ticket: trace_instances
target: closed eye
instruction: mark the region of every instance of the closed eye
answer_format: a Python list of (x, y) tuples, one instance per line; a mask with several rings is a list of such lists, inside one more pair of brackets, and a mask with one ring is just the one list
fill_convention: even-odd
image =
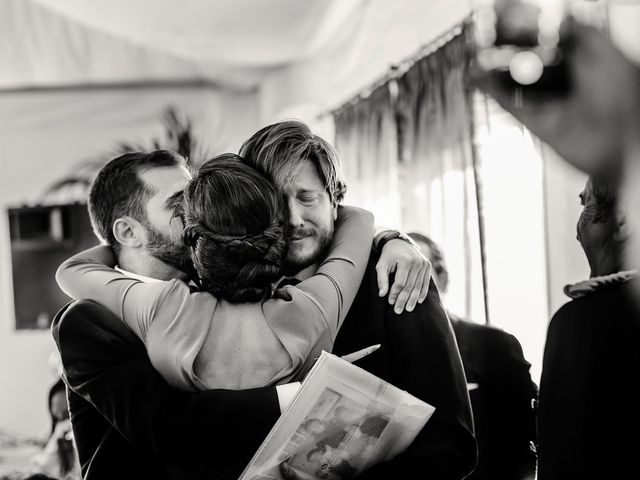
[(318, 199), (318, 195), (312, 194), (303, 194), (305, 195), (301, 195), (297, 196), (297, 201), (302, 204), (305, 205), (310, 205), (314, 204), (317, 200)]
[(165, 200), (165, 205), (168, 210), (174, 210), (180, 206), (183, 198), (183, 191), (178, 191)]

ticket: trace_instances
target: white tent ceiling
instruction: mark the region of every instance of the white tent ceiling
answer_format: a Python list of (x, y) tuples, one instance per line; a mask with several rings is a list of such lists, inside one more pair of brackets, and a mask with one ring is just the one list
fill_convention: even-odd
[(213, 62), (242, 66), (271, 66), (298, 60), (322, 47), (346, 17), (353, 13), (363, 0), (213, 0), (191, 0), (180, 2), (173, 0), (107, 0), (97, 1), (75, 0), (33, 0), (37, 3), (81, 25), (107, 33), (137, 45), (175, 55), (180, 58), (206, 63)]
[(4, 70), (0, 76), (0, 88), (19, 88), (27, 86), (59, 86), (64, 85), (199, 80), (243, 90), (255, 87), (271, 69), (303, 60), (321, 50), (334, 36), (344, 23), (361, 13), (366, 0), (185, 0), (180, 2), (169, 0), (0, 0), (0, 67)]

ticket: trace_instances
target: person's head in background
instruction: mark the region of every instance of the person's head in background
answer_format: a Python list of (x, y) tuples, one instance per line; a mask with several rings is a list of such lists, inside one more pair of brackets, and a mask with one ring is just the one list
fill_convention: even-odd
[(418, 232), (407, 233), (418, 245), (423, 253), (431, 263), (432, 267), (432, 277), (441, 295), (444, 296), (448, 287), (449, 278), (445, 258), (439, 246), (431, 239), (425, 235)]
[(193, 262), (203, 289), (218, 297), (233, 302), (255, 302), (271, 296), (272, 284), (282, 276), (286, 245), (283, 226), (281, 197), (271, 182), (257, 170), (246, 164), (236, 154), (222, 154), (203, 164), (184, 192), (184, 243), (190, 248)]
[[(75, 447), (71, 431), (70, 417), (64, 381), (60, 378), (49, 388), (48, 399), (48, 409), (51, 420), (51, 431), (42, 452), (30, 460), (42, 474), (53, 474), (57, 478), (68, 478), (67, 475), (77, 466), (79, 471)], [(48, 479), (52, 477), (43, 476), (34, 478)]]
[(51, 419), (51, 435), (55, 431), (56, 425), (61, 421), (66, 420), (69, 416), (65, 385), (62, 379), (58, 379), (51, 387), (49, 390), (48, 399), (48, 408)]
[(628, 234), (625, 217), (619, 206), (617, 190), (611, 184), (589, 178), (584, 189), (579, 195), (583, 209), (577, 223), (577, 237), (587, 258), (591, 271), (590, 276), (594, 277), (612, 274), (623, 270), (624, 254), (628, 238)]
[(191, 269), (189, 254), (182, 242), (182, 223), (174, 213), (182, 198), (182, 193), (190, 178), (184, 158), (174, 152), (163, 150), (148, 153), (142, 152), (127, 153), (110, 161), (100, 171), (91, 186), (88, 199), (89, 214), (96, 235), (114, 250), (120, 267), (131, 272), (160, 279), (184, 278)]
[(241, 146), (240, 153), (247, 163), (269, 177), (284, 196), (287, 218), (287, 234), (288, 248), (285, 267), (288, 273), (296, 273), (318, 262), (325, 254), (333, 236), (335, 220), (337, 216), (337, 206), (343, 199), (346, 189), (337, 153), (329, 143), (311, 132), (306, 124), (296, 121), (284, 121), (262, 128)]

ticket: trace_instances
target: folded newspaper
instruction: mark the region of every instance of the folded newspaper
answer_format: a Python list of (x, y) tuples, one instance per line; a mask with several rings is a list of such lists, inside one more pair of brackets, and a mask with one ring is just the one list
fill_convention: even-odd
[(392, 458), (407, 448), (432, 415), (435, 408), (405, 391), (401, 390), (370, 373), (332, 354), (323, 351), (290, 405), (280, 417), (242, 474), (239, 480), (261, 480), (265, 479), (292, 480), (345, 480), (353, 477), (375, 464)]

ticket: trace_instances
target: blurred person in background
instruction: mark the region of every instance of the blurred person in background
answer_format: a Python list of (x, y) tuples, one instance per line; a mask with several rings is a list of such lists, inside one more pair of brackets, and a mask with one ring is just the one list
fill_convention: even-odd
[(51, 432), (42, 452), (31, 459), (31, 464), (42, 473), (66, 480), (75, 480), (81, 478), (80, 466), (78, 461), (69, 414), (65, 385), (61, 378), (50, 387), (48, 398), (48, 409), (51, 420)]
[[(491, 326), (478, 324), (461, 318), (447, 310), (448, 316), (452, 323), (465, 371), (473, 413), (476, 439), (478, 444), (478, 464), (474, 472), (465, 478), (472, 480), (517, 480), (534, 479), (536, 470), (536, 429), (534, 403), (537, 396), (537, 387), (530, 377), (530, 363), (525, 360), (520, 343), (513, 335)], [(420, 247), (432, 264), (432, 276), (443, 299), (448, 289), (449, 277), (445, 258), (440, 248), (432, 239), (421, 233), (415, 232), (408, 234)]]
[(577, 237), (589, 263), (591, 274), (588, 280), (565, 287), (565, 292), (572, 300), (559, 309), (550, 322), (546, 341), (539, 397), (539, 480), (558, 480), (616, 478), (636, 478), (638, 474), (637, 453), (640, 449), (640, 437), (634, 433), (640, 431), (640, 410), (637, 406), (640, 390), (637, 378), (640, 367), (640, 314), (634, 303), (630, 283), (637, 275), (636, 271), (623, 270), (623, 258), (628, 239), (628, 232), (624, 214), (618, 204), (616, 189), (603, 181), (590, 178), (580, 196), (583, 209), (577, 225)]

